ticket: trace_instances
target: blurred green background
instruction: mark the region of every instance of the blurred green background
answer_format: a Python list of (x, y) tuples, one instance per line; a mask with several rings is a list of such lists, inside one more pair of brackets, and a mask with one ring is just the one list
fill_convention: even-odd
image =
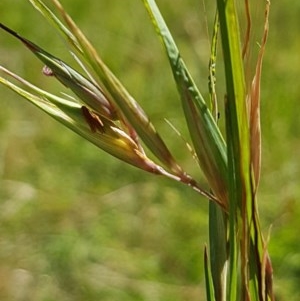
[[(116, 160), (74, 134), (4, 87), (0, 86), (0, 299), (8, 301), (128, 300), (179, 300), (205, 300), (202, 257), (204, 245), (207, 241), (207, 201), (188, 188), (165, 179), (145, 173)], [(269, 249), (273, 261), (275, 276), (275, 289), (278, 300), (300, 300), (300, 243), (299, 228), (300, 127), (299, 108), (300, 86), (296, 80), (299, 76), (300, 58), (300, 41), (298, 37), (300, 2), (296, 0), (272, 2), (270, 21), (270, 32), (264, 64), (262, 84), (262, 111), (263, 149), (262, 176), (259, 192), (259, 206), (263, 229), (266, 237), (271, 226)], [(164, 53), (140, 1), (64, 0), (63, 4), (94, 44), (107, 63), (144, 108), (183, 166), (200, 181), (204, 181), (184, 143), (163, 119), (169, 120), (187, 137), (180, 103)], [(204, 9), (202, 1), (178, 0), (175, 5), (173, 1), (157, 1), (200, 88), (207, 95), (207, 67), (209, 55), (209, 41), (207, 29), (210, 33), (214, 7), (208, 0)], [(0, 0), (1, 22), (12, 28), (54, 54), (70, 62), (72, 57), (65, 51), (65, 45), (55, 32), (25, 0)], [(41, 75), (42, 65), (16, 40), (0, 32), (0, 60), (1, 64), (42, 87), (56, 93), (64, 90), (58, 83)], [(220, 100), (224, 93), (222, 89), (222, 66), (219, 65)], [(256, 29), (260, 28), (259, 16), (264, 12), (258, 8)]]

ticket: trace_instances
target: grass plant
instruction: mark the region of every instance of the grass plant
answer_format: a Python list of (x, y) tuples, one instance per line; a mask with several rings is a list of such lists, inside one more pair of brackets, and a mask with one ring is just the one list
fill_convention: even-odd
[[(268, 239), (263, 238), (257, 206), (257, 190), (259, 185), (261, 164), (260, 93), (262, 63), (268, 32), (269, 1), (266, 0), (264, 25), (261, 29), (261, 41), (259, 46), (253, 43), (251, 4), (246, 0), (240, 13), (235, 0), (217, 0), (215, 18), (213, 24), (208, 73), (208, 98), (198, 88), (154, 0), (146, 0), (142, 1), (165, 50), (180, 98), (184, 117), (192, 144), (191, 156), (195, 158), (207, 182), (208, 190), (186, 171), (175, 157), (144, 110), (110, 69), (58, 0), (51, 0), (52, 9), (41, 0), (28, 0), (39, 13), (49, 21), (65, 41), (79, 68), (73, 67), (23, 36), (1, 23), (0, 28), (22, 42), (44, 65), (43, 70), (44, 76), (56, 79), (73, 93), (72, 96), (66, 95), (58, 96), (38, 87), (0, 65), (0, 82), (30, 102), (64, 125), (109, 154), (144, 171), (167, 178), (190, 187), (198, 193), (201, 200), (205, 198), (209, 201), (209, 246), (204, 248), (204, 263), (207, 300), (257, 300), (261, 301), (274, 300), (272, 263), (268, 253)], [(217, 76), (223, 73), (217, 72), (218, 43), (221, 44), (226, 85), (222, 101), (217, 98)], [(224, 118), (225, 132), (220, 126), (220, 118)], [(241, 23), (246, 33), (241, 35)]]

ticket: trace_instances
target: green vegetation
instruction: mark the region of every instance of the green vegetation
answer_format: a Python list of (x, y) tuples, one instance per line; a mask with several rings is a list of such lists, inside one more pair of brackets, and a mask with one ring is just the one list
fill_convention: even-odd
[[(1, 230), (0, 273), (3, 280), (0, 298), (8, 300), (205, 300), (204, 283), (203, 248), (208, 239), (207, 231), (208, 217), (207, 201), (189, 188), (166, 179), (144, 173), (110, 157), (44, 115), (8, 91), (1, 87), (0, 151), (1, 157)], [(258, 191), (259, 209), (265, 238), (272, 222), (270, 251), (276, 276), (275, 289), (279, 300), (297, 299), (298, 293), (297, 280), (299, 276), (299, 244), (297, 218), (300, 208), (296, 201), (300, 192), (297, 184), (298, 172), (297, 149), (299, 130), (296, 99), (299, 94), (298, 86), (291, 87), (292, 78), (296, 78), (298, 46), (289, 28), (282, 28), (275, 19), (287, 19), (286, 25), (295, 28), (300, 6), (295, 2), (293, 10), (288, 12), (274, 6), (271, 21), (271, 32), (264, 66), (262, 89), (263, 165), (261, 184)], [(64, 1), (65, 6), (99, 51), (107, 63), (141, 104), (178, 160), (205, 187), (205, 183), (184, 142), (163, 119), (167, 118), (181, 132), (184, 138), (188, 137), (179, 101), (166, 60), (145, 12), (140, 2), (123, 5), (112, 1), (101, 5), (101, 1), (78, 2)], [(206, 13), (197, 1), (181, 1), (172, 8), (162, 4), (161, 9), (189, 67), (201, 90), (207, 90), (207, 67), (210, 50), (207, 28), (211, 31), (214, 9), (207, 2)], [(72, 61), (65, 51), (65, 45), (27, 2), (3, 0), (0, 5), (1, 11), (6, 11), (0, 22), (7, 25), (62, 59)], [(62, 91), (61, 85), (41, 74), (41, 64), (13, 40), (1, 34), (1, 64), (48, 91)], [(223, 99), (224, 89), (222, 79), (217, 77), (219, 98)], [(258, 42), (261, 36), (262, 18), (256, 22)], [(263, 7), (254, 15), (261, 18)], [(292, 20), (291, 13), (295, 15), (295, 25)], [(279, 50), (278, 41), (284, 41)], [(224, 124), (224, 115), (219, 121)]]

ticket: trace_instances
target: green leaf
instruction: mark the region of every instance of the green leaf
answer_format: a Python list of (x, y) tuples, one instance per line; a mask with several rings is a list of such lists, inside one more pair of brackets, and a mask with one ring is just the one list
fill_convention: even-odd
[(204, 173), (213, 192), (219, 200), (222, 207), (227, 209), (227, 169), (226, 146), (224, 140), (212, 115), (203, 98), (190, 75), (175, 43), (154, 0), (143, 0), (145, 6), (149, 14), (157, 32), (161, 38), (166, 51), (181, 98), (186, 120), (194, 146), (196, 152), (199, 160), (200, 166)]
[(82, 51), (78, 42), (74, 35), (68, 30), (68, 29), (56, 16), (42, 1), (38, 0), (28, 0), (32, 5), (35, 9), (39, 11), (58, 31), (78, 52), (82, 53)]
[(211, 267), (209, 263), (209, 260), (207, 252), (207, 248), (205, 245), (204, 252), (204, 270), (205, 274), (206, 290), (207, 301), (214, 301), (219, 300), (215, 298), (214, 290), (214, 286), (213, 282), (212, 275)]
[(209, 77), (208, 89), (209, 87), (210, 101), (211, 111), (214, 118), (217, 123), (218, 119), (218, 104), (216, 90), (216, 74), (217, 52), (217, 47), (219, 28), (219, 21), (218, 12), (216, 12), (213, 29), (213, 31), (211, 43), (211, 50), (209, 64), (209, 74), (208, 79)]
[(212, 202), (210, 202), (209, 207), (209, 240), (210, 262), (211, 273), (214, 286), (214, 293), (217, 300), (222, 301), (226, 301), (227, 293), (226, 295), (227, 283), (228, 262), (227, 245), (227, 219), (228, 217), (219, 206)]
[[(240, 35), (236, 9), (234, 0), (225, 1), (217, 0), (218, 11), (220, 20), (220, 27), (224, 60), (227, 96), (225, 103), (227, 149), (229, 180), (229, 233), (230, 255), (229, 290), (229, 300), (237, 300), (238, 282), (238, 255), (240, 250), (241, 258), (241, 270), (240, 277), (244, 295), (240, 297), (246, 300), (248, 292), (247, 264), (249, 236), (247, 235), (248, 217), (246, 213), (251, 202), (251, 180), (249, 172), (250, 168), (249, 135), (246, 106), (245, 82), (241, 48)], [(237, 249), (240, 243), (241, 248)]]

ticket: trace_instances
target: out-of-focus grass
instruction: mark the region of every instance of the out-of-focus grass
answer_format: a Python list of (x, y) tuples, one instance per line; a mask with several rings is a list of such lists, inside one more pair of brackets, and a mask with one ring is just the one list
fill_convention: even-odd
[[(203, 245), (207, 238), (207, 202), (187, 188), (144, 173), (112, 158), (81, 139), (0, 85), (0, 224), (0, 299), (9, 300), (204, 300), (202, 262)], [(299, 199), (300, 195), (299, 181), (300, 165), (298, 158), (300, 136), (299, 105), (300, 87), (295, 81), (299, 76), (299, 57), (300, 43), (294, 30), (299, 27), (300, 4), (296, 1), (272, 3), (270, 31), (263, 71), (262, 89), (263, 168), (259, 197), (261, 218), (266, 232), (272, 222), (270, 249), (275, 271), (275, 283), (278, 300), (295, 300), (300, 297), (298, 282), (300, 277)], [(124, 2), (114, 1), (69, 0), (63, 2), (80, 27), (85, 31), (109, 65), (122, 80), (133, 95), (140, 101), (187, 170), (197, 175), (197, 169), (182, 141), (162, 119), (167, 118), (185, 135), (186, 131), (179, 101), (166, 60), (141, 3), (137, 1)], [(167, 4), (158, 2), (201, 88), (206, 89), (209, 48), (205, 18), (212, 19), (213, 15), (208, 6), (206, 15), (200, 2), (190, 0)], [(72, 61), (65, 52), (64, 45), (51, 28), (26, 1), (0, 0), (1, 21), (58, 56)], [(0, 38), (0, 63), (52, 92), (64, 90), (61, 86), (41, 74), (41, 64), (20, 44), (2, 32)]]

